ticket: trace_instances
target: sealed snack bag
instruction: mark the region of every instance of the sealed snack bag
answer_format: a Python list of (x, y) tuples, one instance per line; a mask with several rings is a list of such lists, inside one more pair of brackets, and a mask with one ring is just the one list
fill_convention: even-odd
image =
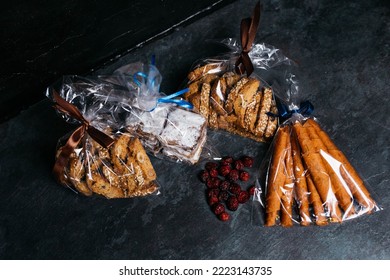
[[(53, 170), (54, 175), (59, 183), (72, 189), (77, 192), (87, 196), (94, 194), (101, 195), (107, 198), (126, 198), (151, 194), (157, 194), (159, 189), (156, 180), (156, 173), (139, 139), (127, 133), (120, 132), (114, 118), (109, 117), (111, 108), (105, 108), (105, 104), (97, 102), (95, 91), (83, 92), (79, 87), (76, 92), (73, 83), (62, 83), (61, 94), (50, 86), (47, 91), (47, 96), (53, 100), (55, 108), (67, 122), (76, 123), (80, 125), (75, 131), (61, 139), (58, 144), (55, 164)], [(102, 118), (102, 115), (96, 114), (99, 110), (107, 112), (107, 118)], [(79, 83), (84, 86), (89, 83)], [(111, 87), (108, 83), (104, 84)], [(90, 87), (85, 87), (90, 90)]]
[(380, 210), (364, 182), (343, 153), (336, 145), (314, 117), (309, 116), (314, 109), (310, 102), (306, 101), (297, 105), (299, 100), (297, 83), (294, 78), (287, 79), (293, 82), (291, 89), (285, 97), (279, 103), (279, 115), (284, 121), (279, 127), (269, 150), (268, 157), (264, 160), (260, 178), (260, 185), (264, 187), (257, 190), (257, 200), (265, 207), (265, 226), (281, 225), (287, 227), (299, 224), (306, 226), (314, 223), (320, 226), (334, 222), (338, 223)]
[(122, 85), (126, 86), (128, 92), (121, 102), (122, 108), (126, 111), (125, 120), (125, 126), (126, 130), (140, 139), (146, 149), (158, 158), (166, 157), (173, 160), (190, 164), (195, 164), (203, 157), (211, 156), (212, 153), (216, 153), (210, 145), (206, 144), (207, 134), (207, 126), (206, 119), (201, 115), (191, 110), (193, 108), (192, 104), (178, 97), (187, 92), (187, 88), (167, 96), (159, 90), (162, 77), (153, 61), (149, 64), (144, 64), (139, 62), (123, 66), (114, 72), (114, 76), (119, 77)]
[(252, 17), (243, 19), (241, 23), (241, 48), (235, 39), (225, 39), (222, 43), (231, 48), (232, 52), (213, 58), (203, 59), (195, 63), (187, 76), (187, 84), (189, 91), (184, 94), (184, 98), (193, 104), (195, 110), (205, 117), (210, 128), (218, 130), (223, 130), (261, 142), (271, 140), (277, 128), (277, 118), (267, 113), (277, 114), (277, 109), (274, 98), (273, 90), (262, 77), (258, 75), (262, 71), (267, 71), (280, 65), (289, 65), (293, 62), (286, 57), (275, 47), (264, 44), (253, 44), (260, 19), (260, 2), (255, 7)]

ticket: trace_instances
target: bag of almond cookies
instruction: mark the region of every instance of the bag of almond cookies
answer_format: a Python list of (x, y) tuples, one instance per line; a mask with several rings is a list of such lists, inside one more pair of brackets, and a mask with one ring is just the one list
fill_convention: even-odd
[(193, 104), (195, 110), (207, 119), (208, 126), (213, 129), (223, 130), (261, 142), (269, 141), (275, 133), (278, 123), (276, 116), (277, 110), (274, 88), (270, 87), (270, 70), (285, 65), (289, 66), (294, 63), (275, 47), (265, 44), (255, 44), (254, 41), (260, 17), (260, 4), (258, 3), (254, 9), (253, 16), (242, 20), (241, 25), (241, 47), (237, 40), (230, 38), (221, 42), (230, 48), (232, 52), (213, 58), (202, 59), (194, 63), (187, 76), (186, 84), (190, 90), (184, 94), (184, 99)]
[[(78, 124), (78, 128), (58, 141), (56, 157), (53, 172), (55, 177), (59, 183), (70, 188), (76, 192), (88, 196), (95, 194), (103, 196), (109, 199), (114, 198), (126, 198), (160, 193), (156, 178), (156, 173), (147, 154), (138, 138), (120, 130), (121, 125), (115, 115), (115, 109), (111, 103), (102, 103), (100, 98), (95, 96), (104, 89), (114, 89), (115, 85), (104, 82), (98, 84), (98, 88), (90, 89), (90, 80), (79, 77), (81, 80), (80, 84), (63, 82), (58, 92), (52, 87), (48, 88), (46, 94), (54, 103), (55, 110), (68, 122)], [(65, 76), (65, 80), (70, 78)]]

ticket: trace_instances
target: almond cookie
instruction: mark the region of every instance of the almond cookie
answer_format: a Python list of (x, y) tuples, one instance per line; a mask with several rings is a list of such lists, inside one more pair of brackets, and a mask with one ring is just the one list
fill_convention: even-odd
[(244, 77), (238, 81), (233, 87), (229, 93), (227, 99), (225, 103), (225, 109), (227, 113), (228, 114), (232, 113), (234, 108), (234, 103), (237, 98), (238, 98), (238, 94), (241, 89), (249, 80), (248, 78)]
[(210, 63), (203, 66), (198, 67), (189, 73), (187, 77), (190, 82), (192, 82), (199, 79), (204, 76), (208, 74), (211, 74), (219, 72), (224, 71), (226, 67), (224, 63), (222, 62), (217, 62), (215, 63)]
[(102, 175), (97, 172), (92, 172), (91, 174), (87, 174), (86, 177), (87, 184), (88, 186), (94, 193), (102, 195), (109, 199), (112, 198), (123, 198), (125, 197), (124, 193), (121, 188), (115, 186), (110, 184)]
[[(275, 133), (277, 126), (278, 121), (277, 117), (269, 116), (268, 119), (267, 126), (264, 135), (265, 138), (268, 138), (272, 137)], [(274, 100), (272, 100), (272, 102), (270, 112), (274, 114), (275, 115), (277, 115), (278, 111)]]
[(88, 196), (92, 195), (92, 191), (87, 185), (85, 181), (85, 169), (83, 164), (81, 158), (76, 155), (76, 153), (72, 153), (71, 157), (69, 161), (69, 173), (68, 175), (69, 181), (76, 189), (78, 191), (87, 196)]
[(214, 111), (220, 115), (225, 115), (227, 114), (224, 108), (224, 104), (226, 96), (226, 88), (227, 90), (226, 82), (224, 78), (220, 78), (215, 81), (211, 89), (210, 100), (211, 106)]
[(200, 104), (200, 108), (199, 110), (201, 115), (207, 120), (208, 120), (210, 103), (210, 84), (206, 83), (203, 83), (201, 91)]
[(148, 182), (156, 180), (156, 174), (151, 162), (138, 138), (133, 138), (129, 143), (129, 153), (131, 157), (135, 159), (136, 163), (140, 166), (144, 175), (144, 181)]
[(265, 88), (263, 92), (263, 94), (257, 123), (255, 128), (253, 132), (256, 136), (262, 137), (264, 133), (267, 126), (268, 121), (268, 117), (267, 112), (269, 112), (271, 107), (272, 99), (272, 90), (269, 88)]
[(259, 80), (251, 78), (249, 78), (248, 82), (244, 84), (233, 103), (233, 108), (234, 112), (237, 117), (237, 125), (242, 128), (245, 128), (244, 118), (245, 116), (246, 110), (250, 103), (253, 99), (257, 92), (260, 82)]
[(259, 111), (262, 94), (261, 91), (258, 91), (248, 106), (246, 112), (245, 111), (244, 124), (245, 125), (244, 129), (250, 132), (253, 131), (257, 120), (258, 111)]

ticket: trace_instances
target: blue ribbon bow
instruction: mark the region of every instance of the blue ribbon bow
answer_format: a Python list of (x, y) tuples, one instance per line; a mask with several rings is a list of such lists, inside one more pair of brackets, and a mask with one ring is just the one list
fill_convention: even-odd
[[(159, 92), (159, 87), (161, 80), (160, 76), (154, 74), (151, 77), (143, 72), (136, 72), (133, 76), (133, 80), (140, 88), (144, 83), (148, 89), (152, 91), (151, 95)], [(184, 108), (189, 109), (193, 109), (193, 104), (190, 103), (182, 99), (172, 99), (183, 94), (189, 91), (189, 88), (186, 88), (164, 97), (157, 98), (155, 106), (147, 111), (153, 111), (157, 107), (159, 103), (173, 103)], [(152, 63), (150, 67), (154, 68), (154, 59), (152, 59)], [(154, 73), (159, 70), (155, 69)], [(140, 80), (141, 77), (141, 82)]]
[(298, 113), (306, 117), (310, 115), (314, 111), (314, 107), (311, 102), (307, 101), (305, 101), (300, 103), (300, 105), (298, 109), (289, 110), (288, 106), (280, 102), (277, 102), (278, 114), (274, 114), (270, 112), (267, 113), (267, 115), (275, 117), (279, 117), (285, 119), (287, 119), (291, 117), (294, 113)]

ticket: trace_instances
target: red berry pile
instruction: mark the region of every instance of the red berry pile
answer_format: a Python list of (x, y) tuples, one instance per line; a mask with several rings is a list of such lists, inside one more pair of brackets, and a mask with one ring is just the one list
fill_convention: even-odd
[(207, 201), (213, 212), (221, 221), (228, 221), (230, 216), (227, 210), (234, 211), (238, 209), (240, 204), (244, 204), (250, 200), (250, 196), (253, 196), (255, 187), (253, 185), (244, 191), (241, 185), (250, 180), (250, 173), (244, 169), (247, 168), (251, 168), (254, 161), (252, 157), (244, 156), (239, 159), (235, 159), (232, 157), (228, 156), (217, 162), (207, 162), (205, 165), (205, 169), (200, 172), (199, 177), (202, 182), (207, 186), (206, 195)]

